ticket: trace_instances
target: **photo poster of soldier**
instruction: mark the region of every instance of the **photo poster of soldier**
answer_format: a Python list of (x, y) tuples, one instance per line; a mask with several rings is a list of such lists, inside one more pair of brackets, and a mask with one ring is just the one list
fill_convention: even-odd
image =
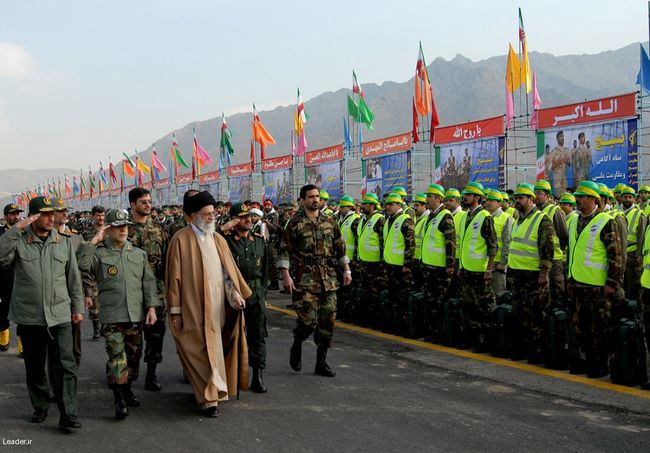
[(471, 181), (478, 182), (487, 188), (499, 189), (500, 144), (504, 141), (504, 137), (493, 137), (484, 139), (467, 141), (468, 142), (444, 144), (440, 147), (438, 168), (436, 172), (438, 181), (444, 188), (456, 188), (461, 190)]
[(409, 152), (404, 153), (398, 153), (365, 159), (362, 167), (363, 175), (362, 193), (374, 193), (381, 199), (385, 191), (391, 190), (395, 186), (404, 186), (409, 194), (411, 190), (410, 180), (411, 172), (411, 161)]
[(291, 169), (284, 169), (286, 170), (273, 171), (264, 173), (264, 195), (265, 199), (271, 199), (274, 204), (291, 203), (293, 200), (291, 186), (292, 180)]
[(229, 177), (229, 201), (233, 203), (242, 201), (250, 200), (252, 195), (251, 178), (250, 174), (243, 176), (239, 176)]
[(309, 167), (305, 167), (306, 175), (306, 184), (313, 184), (317, 186), (321, 189), (327, 191), (332, 200), (340, 200), (343, 190), (342, 191), (343, 180), (341, 176), (342, 174), (342, 161), (333, 162)]
[(549, 181), (555, 195), (559, 196), (568, 190), (573, 190), (582, 180), (589, 180), (612, 187), (619, 183), (635, 186), (638, 161), (636, 139), (636, 119), (546, 129), (544, 132), (543, 150), (538, 149), (538, 168), (543, 170), (544, 178)]

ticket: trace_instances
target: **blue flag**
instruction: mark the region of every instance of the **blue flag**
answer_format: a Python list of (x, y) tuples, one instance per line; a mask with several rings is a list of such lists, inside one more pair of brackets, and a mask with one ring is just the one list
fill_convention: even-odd
[(349, 155), (350, 150), (352, 146), (352, 140), (350, 136), (348, 127), (347, 122), (345, 117), (343, 117), (344, 142), (345, 146), (344, 147), (346, 156)]
[(648, 94), (650, 94), (650, 59), (648, 55), (642, 45), (640, 45), (640, 69), (638, 74), (636, 83), (640, 85), (643, 90)]

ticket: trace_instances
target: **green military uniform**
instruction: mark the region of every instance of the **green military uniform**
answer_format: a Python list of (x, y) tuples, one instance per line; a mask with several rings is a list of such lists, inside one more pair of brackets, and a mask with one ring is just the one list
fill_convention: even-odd
[[(0, 270), (0, 351), (4, 351), (8, 350), (10, 341), (10, 323), (8, 317), (14, 277), (13, 270), (9, 267), (2, 267)], [(24, 212), (15, 204), (11, 203), (4, 207), (3, 211), (5, 218), (9, 213), (16, 212)], [(9, 225), (5, 223), (0, 228), (0, 236), (10, 229)]]
[(173, 237), (176, 233), (187, 226), (188, 226), (188, 224), (184, 216), (183, 216), (174, 222), (170, 222), (167, 227), (167, 234), (168, 238), (169, 238)]
[[(84, 293), (85, 297), (89, 297), (92, 299), (92, 303), (88, 308), (89, 319), (92, 321), (94, 329), (93, 335), (93, 339), (99, 339), (99, 332), (98, 328), (99, 324), (99, 320), (100, 304), (98, 298), (98, 291), (96, 282), (93, 281), (91, 285), (84, 286)], [(95, 223), (89, 229), (85, 230), (82, 234), (83, 239), (87, 242), (91, 240), (99, 231)]]
[[(35, 412), (31, 420), (41, 422), (45, 419), (50, 401), (50, 384), (61, 416), (59, 423), (60, 428), (78, 428), (77, 379), (77, 368), (73, 353), (71, 315), (83, 313), (83, 297), (81, 279), (73, 246), (69, 239), (52, 229), (46, 236), (39, 237), (31, 224), (23, 231), (15, 226), (0, 237), (0, 266), (12, 266), (14, 270), (14, 283), (9, 318), (18, 325), (17, 331), (23, 342), (27, 389)], [(53, 212), (52, 203), (47, 197), (35, 197), (29, 202), (29, 214)], [(50, 383), (45, 374), (46, 359), (48, 364)]]
[[(129, 220), (134, 223), (129, 226), (128, 239), (134, 246), (142, 249), (146, 252), (148, 261), (155, 278), (158, 294), (161, 304), (156, 308), (157, 322), (153, 325), (144, 327), (144, 335), (145, 343), (144, 360), (149, 366), (146, 385), (156, 380), (155, 375), (155, 366), (162, 362), (163, 343), (166, 327), (166, 309), (163, 302), (165, 293), (164, 280), (165, 255), (168, 244), (168, 237), (164, 228), (149, 216), (143, 224)], [(152, 390), (160, 385), (147, 385)]]

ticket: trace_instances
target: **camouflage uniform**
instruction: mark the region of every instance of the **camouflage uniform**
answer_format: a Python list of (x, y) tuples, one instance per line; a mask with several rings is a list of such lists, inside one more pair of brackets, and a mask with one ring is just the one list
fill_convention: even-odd
[(278, 283), (278, 273), (276, 265), (278, 258), (278, 249), (282, 235), (282, 229), (280, 226), (279, 214), (274, 210), (264, 215), (266, 216), (269, 233), (269, 238), (266, 242), (266, 251), (269, 262), (269, 271), (268, 280), (270, 283), (272, 288), (275, 288)]
[[(507, 274), (508, 282), (512, 292), (512, 301), (514, 320), (513, 359), (531, 358), (537, 361), (543, 356), (543, 335), (545, 328), (545, 320), (550, 308), (549, 283), (542, 285), (538, 284), (539, 271), (516, 269), (509, 267)], [(553, 235), (554, 231), (552, 222), (547, 216), (543, 216), (538, 227), (538, 250), (540, 259), (539, 268), (550, 271), (554, 254)], [(515, 224), (520, 224), (539, 210), (535, 205), (526, 216), (519, 215)]]
[(288, 268), (295, 282), (295, 288), (292, 299), (296, 309), (297, 317), (294, 333), (295, 341), (304, 341), (314, 331), (314, 342), (320, 348), (330, 348), (335, 324), (338, 282), (333, 261), (337, 260), (339, 264), (348, 263), (344, 242), (339, 228), (334, 218), (320, 213), (316, 219), (309, 219), (304, 210), (300, 210), (290, 221), (282, 239), (278, 264), (278, 268)]
[[(621, 308), (623, 301), (623, 296), (619, 286), (622, 270), (620, 260), (620, 243), (618, 239), (617, 225), (613, 219), (606, 222), (600, 233), (600, 239), (605, 247), (608, 261), (605, 285), (615, 289), (615, 295), (611, 297), (605, 297), (603, 287), (590, 285), (578, 282), (571, 278), (568, 287), (570, 299), (574, 308), (572, 319), (579, 350), (579, 357), (575, 357), (572, 364), (572, 369), (577, 371), (586, 366), (586, 371), (606, 370), (608, 366), (607, 362), (608, 354), (608, 340), (611, 329), (617, 320), (618, 315), (613, 315), (613, 308), (615, 313)], [(593, 214), (587, 217), (582, 216), (578, 217), (576, 234), (580, 234), (583, 230), (600, 210), (596, 210)]]
[(136, 381), (139, 375), (139, 365), (142, 354), (142, 323), (110, 323), (102, 325), (102, 332), (105, 338), (106, 347), (105, 347), (108, 357), (106, 368), (107, 383), (111, 388), (115, 385), (121, 385)]
[[(390, 302), (390, 319), (385, 321), (395, 331), (400, 332), (407, 327), (407, 304), (408, 298), (413, 286), (413, 277), (415, 244), (414, 223), (410, 216), (402, 222), (400, 231), (404, 239), (404, 262), (403, 266), (389, 264), (384, 262), (386, 273), (387, 283)], [(405, 212), (400, 210), (394, 215), (387, 218), (384, 228), (390, 229), (397, 218)], [(403, 271), (408, 268), (408, 272)]]
[(157, 321), (154, 325), (144, 327), (145, 348), (144, 355), (144, 361), (149, 364), (157, 364), (162, 362), (162, 354), (165, 331), (166, 310), (164, 302), (164, 277), (165, 257), (168, 244), (168, 235), (163, 227), (148, 217), (143, 225), (131, 219), (134, 225), (129, 225), (128, 239), (134, 246), (142, 249), (146, 252), (149, 263), (155, 277), (159, 300), (164, 303), (156, 308)]
[[(417, 318), (421, 320), (424, 324), (424, 330), (425, 334), (436, 340), (441, 338), (442, 330), (442, 304), (448, 299), (451, 281), (451, 277), (446, 270), (448, 268), (455, 268), (456, 264), (456, 233), (453, 215), (449, 214), (444, 216), (438, 226), (439, 231), (444, 234), (445, 242), (446, 266), (445, 268), (422, 264), (422, 270), (424, 283), (423, 288), (426, 296), (424, 301), (426, 305), (417, 308)], [(432, 221), (445, 206), (441, 204), (439, 208), (429, 214), (429, 218), (427, 224)]]
[[(549, 276), (549, 286), (551, 299), (556, 300), (564, 298), (566, 290), (565, 273), (564, 264), (562, 260), (553, 260)], [(561, 250), (566, 250), (568, 245), (568, 229), (566, 221), (566, 216), (562, 210), (558, 207), (552, 219), (553, 229), (559, 240)], [(542, 212), (550, 203), (550, 201), (538, 207)]]
[(184, 216), (179, 219), (173, 222), (170, 222), (167, 227), (167, 236), (168, 238), (172, 238), (176, 233), (187, 226), (188, 226), (188, 224)]
[[(385, 265), (381, 262), (368, 262), (360, 261), (362, 294), (361, 297), (361, 325), (380, 326), (382, 322), (379, 307), (379, 296), (381, 292), (387, 288), (387, 282)], [(380, 217), (373, 226), (374, 232), (379, 236), (379, 250), (383, 250), (384, 246), (383, 239), (383, 230), (385, 222), (385, 217)], [(368, 218), (363, 217), (361, 221), (362, 228), (368, 222)]]

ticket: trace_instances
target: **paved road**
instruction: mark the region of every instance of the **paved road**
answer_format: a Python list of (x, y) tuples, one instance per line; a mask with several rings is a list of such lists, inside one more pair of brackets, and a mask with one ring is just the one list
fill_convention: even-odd
[[(265, 374), (270, 393), (263, 395), (243, 393), (240, 399), (222, 404), (219, 419), (204, 419), (196, 410), (189, 385), (184, 383), (171, 336), (166, 339), (166, 356), (159, 373), (164, 388), (162, 393), (145, 392), (140, 381), (134, 386), (144, 405), (132, 411), (125, 422), (113, 420), (112, 396), (103, 379), (105, 356), (102, 343), (89, 340), (90, 325), (84, 325), (84, 349), (79, 384), (82, 430), (69, 436), (58, 432), (56, 407), (43, 425), (31, 425), (27, 420), (31, 412), (25, 388), (22, 361), (15, 357), (15, 350), (0, 355), (0, 434), (2, 451), (113, 451), (316, 451), (586, 451), (591, 452), (650, 451), (650, 400), (640, 395), (631, 395), (485, 361), (342, 329), (336, 331), (335, 346), (328, 358), (339, 375), (333, 380), (312, 375), (316, 351), (312, 343), (305, 343), (302, 373), (293, 373), (287, 364), (293, 318), (273, 310), (269, 315), (269, 368)], [(10, 447), (5, 443), (12, 439), (31, 439), (30, 446)], [(287, 302), (274, 293), (270, 301), (281, 308)]]

